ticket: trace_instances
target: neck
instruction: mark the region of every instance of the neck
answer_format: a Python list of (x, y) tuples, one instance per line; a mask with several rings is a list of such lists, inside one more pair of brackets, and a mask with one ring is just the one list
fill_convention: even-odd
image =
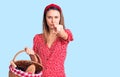
[(55, 29), (50, 29), (49, 35), (56, 35), (55, 31), (53, 30)]

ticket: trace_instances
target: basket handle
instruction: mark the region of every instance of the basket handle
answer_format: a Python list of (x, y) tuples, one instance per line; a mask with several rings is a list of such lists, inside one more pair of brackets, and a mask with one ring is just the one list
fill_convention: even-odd
[(25, 52), (25, 50), (20, 50), (22, 51), (17, 52), (14, 57), (13, 59), (13, 63), (14, 62), (16, 58), (20, 53)]
[[(41, 60), (38, 54), (34, 54), (36, 55), (29, 55), (31, 59), (31, 60), (36, 62), (36, 60), (32, 60), (31, 56), (33, 57), (37, 57), (33, 59), (36, 59), (37, 58), (38, 63), (41, 63), (42, 65)], [(13, 61), (14, 63), (16, 58), (20, 53), (25, 52), (27, 52), (25, 50), (21, 50), (19, 51), (15, 54), (15, 55), (13, 59)]]

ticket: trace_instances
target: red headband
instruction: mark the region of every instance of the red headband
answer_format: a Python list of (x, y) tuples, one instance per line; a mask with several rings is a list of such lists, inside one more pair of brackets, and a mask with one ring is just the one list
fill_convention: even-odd
[(55, 4), (50, 4), (47, 6), (46, 7), (44, 11), (45, 14), (47, 12), (49, 8), (53, 7), (57, 8), (61, 13), (61, 9), (60, 6), (59, 6)]

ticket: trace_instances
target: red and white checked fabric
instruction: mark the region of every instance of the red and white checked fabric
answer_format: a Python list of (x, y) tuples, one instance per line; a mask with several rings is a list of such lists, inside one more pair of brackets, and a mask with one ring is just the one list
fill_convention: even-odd
[(9, 68), (10, 71), (16, 75), (20, 76), (21, 77), (41, 77), (42, 73), (43, 72), (41, 72), (37, 74), (33, 74), (22, 71), (12, 67), (11, 65)]

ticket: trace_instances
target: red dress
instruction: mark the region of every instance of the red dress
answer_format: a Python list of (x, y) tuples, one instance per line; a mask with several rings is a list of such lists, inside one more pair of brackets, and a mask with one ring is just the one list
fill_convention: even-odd
[(67, 29), (65, 30), (68, 35), (68, 36), (67, 40), (65, 40), (59, 37), (53, 42), (50, 48), (45, 43), (43, 36), (43, 34), (36, 34), (33, 40), (33, 49), (35, 52), (36, 53), (39, 55), (42, 61), (43, 68), (43, 72), (42, 77), (65, 77), (64, 63), (66, 56), (67, 44), (68, 46), (69, 41), (72, 41), (73, 39), (72, 34), (69, 29)]

